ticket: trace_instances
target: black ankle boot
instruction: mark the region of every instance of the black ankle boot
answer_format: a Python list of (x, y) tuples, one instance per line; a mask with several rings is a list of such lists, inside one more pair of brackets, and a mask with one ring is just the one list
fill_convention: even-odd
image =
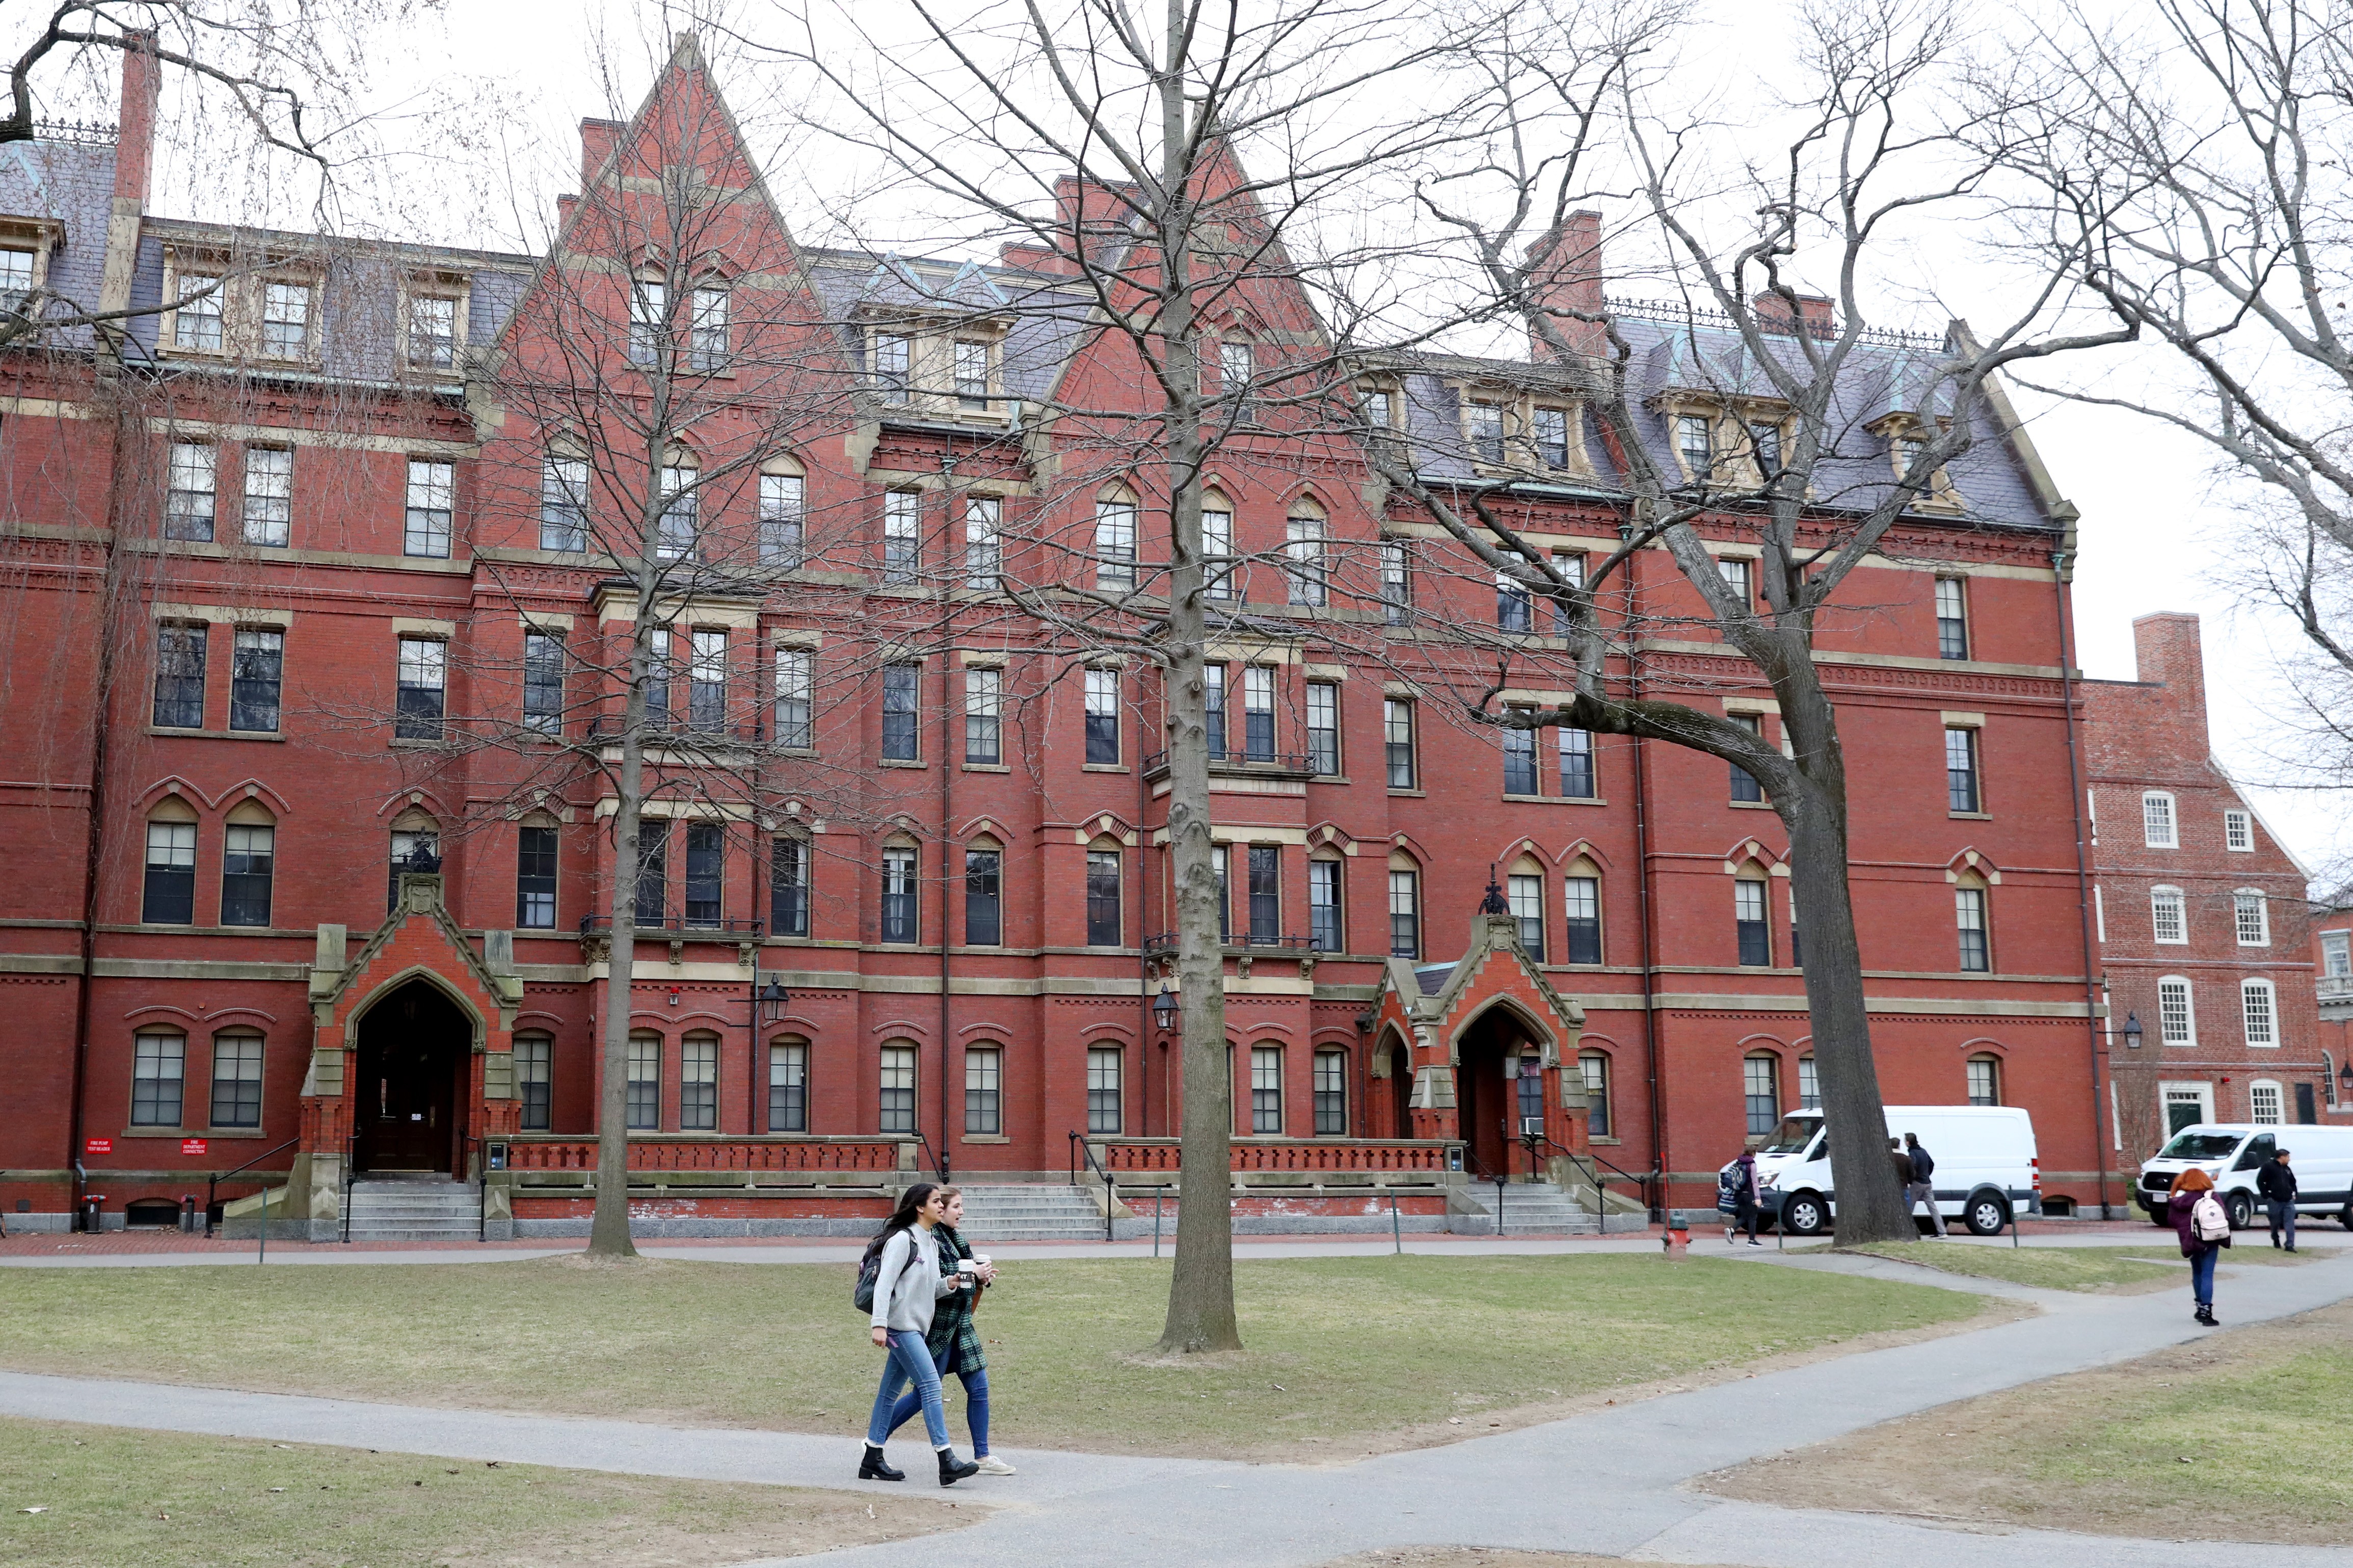
[(905, 1479), (903, 1471), (890, 1467), (886, 1461), (883, 1448), (868, 1443), (857, 1479), (898, 1481)]
[(940, 1483), (944, 1488), (977, 1473), (978, 1466), (975, 1463), (959, 1460), (952, 1448), (938, 1450)]

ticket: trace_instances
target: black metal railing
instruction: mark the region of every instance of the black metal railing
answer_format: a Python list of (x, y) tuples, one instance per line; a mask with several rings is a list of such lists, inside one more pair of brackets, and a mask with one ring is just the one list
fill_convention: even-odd
[[(747, 723), (696, 721), (691, 714), (675, 711), (648, 713), (640, 736), (648, 745), (686, 745), (742, 746), (765, 744), (765, 718)], [(599, 714), (590, 718), (586, 738), (592, 742), (618, 742), (625, 731), (627, 722), (621, 715)]]
[(1113, 1240), (1113, 1223), (1117, 1205), (1114, 1178), (1100, 1162), (1082, 1133), (1073, 1131), (1068, 1133), (1071, 1152), (1070, 1165), (1070, 1184), (1077, 1186), (1082, 1167), (1091, 1171), (1103, 1181), (1104, 1188), (1104, 1220), (1106, 1243)]
[[(1322, 773), (1314, 752), (1253, 752), (1245, 750), (1214, 750), (1209, 753), (1208, 765), (1210, 773), (1224, 775), (1254, 775), (1314, 777)], [(1141, 764), (1146, 778), (1166, 772), (1168, 753), (1166, 749), (1147, 754)]]
[[(755, 918), (706, 918), (680, 917), (670, 910), (651, 921), (641, 912), (634, 927), (639, 935), (681, 933), (703, 935), (714, 940), (744, 936), (758, 937), (765, 933), (765, 921)], [(609, 914), (596, 913), (582, 917), (579, 928), (582, 935), (611, 930), (612, 920)]]
[[(1603, 1183), (1613, 1180), (1634, 1186), (1646, 1209), (1656, 1218), (1662, 1212), (1660, 1197), (1654, 1190), (1656, 1174), (1630, 1173), (1592, 1152), (1579, 1153), (1540, 1133), (1532, 1139), (1525, 1137), (1519, 1141), (1532, 1144), (1532, 1157), (1535, 1149), (1550, 1148), (1574, 1164), (1584, 1164), (1588, 1169), (1587, 1179), (1593, 1183), (1598, 1196), (1604, 1189)], [(1600, 1173), (1604, 1166), (1612, 1173), (1606, 1177)]]
[(340, 1212), (341, 1241), (347, 1245), (351, 1239), (353, 1194), (356, 1173), (356, 1148), (360, 1131), (355, 1128), (346, 1135), (341, 1181), (341, 1198)]
[(465, 1165), (473, 1170), (478, 1196), (478, 1242), (486, 1241), (488, 1147), (484, 1140), (468, 1134), (464, 1141), (466, 1146)]
[(219, 1184), (242, 1173), (288, 1149), (295, 1147), (300, 1142), (299, 1137), (288, 1141), (248, 1160), (238, 1166), (224, 1172), (216, 1173), (208, 1179), (206, 1209), (206, 1219), (205, 1235), (208, 1237), (215, 1234), (217, 1224), (216, 1206)]
[(913, 1136), (943, 1185), (950, 1184), (952, 1180), (951, 1171), (947, 1159), (934, 1150), (920, 1129), (915, 1129)]

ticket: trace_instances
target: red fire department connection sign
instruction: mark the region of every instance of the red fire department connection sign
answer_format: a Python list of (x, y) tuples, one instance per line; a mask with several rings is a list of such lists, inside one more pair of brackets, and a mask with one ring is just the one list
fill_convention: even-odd
[(191, 1138), (182, 1140), (180, 1152), (185, 1155), (206, 1155), (208, 1151), (208, 1142), (204, 1139)]
[(86, 1152), (90, 1154), (110, 1154), (112, 1151), (112, 1142), (111, 1138), (92, 1137), (86, 1140)]

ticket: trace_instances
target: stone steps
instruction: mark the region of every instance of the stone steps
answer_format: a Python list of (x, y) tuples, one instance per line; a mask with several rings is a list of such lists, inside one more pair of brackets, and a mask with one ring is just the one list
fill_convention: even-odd
[(1545, 1234), (1597, 1234), (1604, 1228), (1599, 1219), (1553, 1183), (1510, 1182), (1501, 1197), (1501, 1225), (1497, 1223), (1498, 1193), (1493, 1183), (1473, 1182), (1461, 1189), (1482, 1213), (1454, 1215), (1451, 1228), (1459, 1233), (1496, 1235)]
[(480, 1225), (480, 1195), (473, 1184), (450, 1179), (395, 1178), (372, 1180), (362, 1178), (350, 1188), (350, 1239), (353, 1241), (438, 1241), (478, 1239)]
[(1042, 1183), (990, 1186), (961, 1185), (965, 1209), (960, 1233), (971, 1243), (1038, 1240), (1062, 1241), (1100, 1241), (1104, 1236), (1103, 1220), (1095, 1201), (1083, 1190), (1068, 1185)]

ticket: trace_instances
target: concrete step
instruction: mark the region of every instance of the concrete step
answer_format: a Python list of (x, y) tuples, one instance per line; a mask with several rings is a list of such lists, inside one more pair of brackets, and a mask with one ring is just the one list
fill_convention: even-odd
[(474, 1185), (444, 1177), (361, 1179), (350, 1189), (350, 1237), (353, 1241), (444, 1241), (477, 1239), (480, 1226), (480, 1194)]
[(1035, 1184), (1019, 1185), (962, 1187), (966, 1208), (962, 1232), (971, 1241), (1057, 1240), (1074, 1241), (1101, 1238), (1103, 1233), (1101, 1211), (1087, 1192), (1068, 1185)]

